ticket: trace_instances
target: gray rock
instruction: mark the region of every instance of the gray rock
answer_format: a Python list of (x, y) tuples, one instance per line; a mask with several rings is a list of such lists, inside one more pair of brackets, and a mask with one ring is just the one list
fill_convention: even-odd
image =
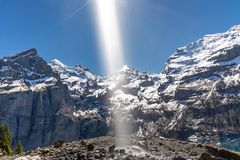
[(115, 145), (111, 145), (113, 146), (108, 147), (108, 151), (109, 153), (113, 153), (115, 149)]
[(200, 160), (212, 160), (212, 156), (208, 153), (202, 153), (199, 159)]

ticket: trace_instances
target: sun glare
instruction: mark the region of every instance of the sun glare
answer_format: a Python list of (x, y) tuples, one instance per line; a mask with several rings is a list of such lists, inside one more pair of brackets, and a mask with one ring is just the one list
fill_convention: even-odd
[(119, 22), (117, 13), (116, 0), (95, 0), (96, 8), (96, 13), (97, 25), (99, 37), (99, 41), (101, 49), (101, 56), (103, 59), (105, 72), (108, 74), (111, 74), (115, 72), (119, 69), (124, 65), (123, 54), (123, 49), (121, 35), (118, 21)]

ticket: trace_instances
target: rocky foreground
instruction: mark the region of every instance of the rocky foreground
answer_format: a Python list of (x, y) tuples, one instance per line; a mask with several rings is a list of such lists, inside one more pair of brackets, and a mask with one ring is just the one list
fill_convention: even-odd
[(239, 153), (220, 148), (210, 145), (205, 145), (175, 140), (174, 139), (142, 138), (135, 138), (125, 137), (117, 138), (117, 140), (121, 139), (123, 141), (128, 142), (129, 146), (127, 147), (116, 147), (116, 138), (110, 136), (101, 137), (85, 140), (66, 143), (62, 141), (58, 141), (49, 147), (39, 148), (35, 150), (29, 151), (25, 153), (22, 157), (3, 157), (0, 159), (7, 160), (94, 160), (98, 159), (107, 160), (169, 160), (233, 160), (240, 160), (240, 155)]

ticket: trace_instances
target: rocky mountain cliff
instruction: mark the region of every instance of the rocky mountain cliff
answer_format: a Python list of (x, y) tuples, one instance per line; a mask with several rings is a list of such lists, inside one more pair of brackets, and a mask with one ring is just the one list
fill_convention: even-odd
[(10, 57), (5, 57), (0, 60), (0, 73), (1, 77), (0, 90), (0, 122), (10, 124), (15, 142), (20, 138), (26, 149), (47, 145), (57, 140), (67, 141), (104, 135), (111, 133), (114, 122), (113, 111), (124, 117), (125, 122), (133, 127), (128, 131), (140, 137), (148, 136), (169, 137), (193, 141), (218, 141), (221, 135), (239, 135), (240, 126), (240, 99), (240, 63), (239, 59), (240, 51), (240, 24), (223, 33), (208, 35), (184, 47), (179, 48), (168, 60), (163, 71), (159, 75), (146, 72), (140, 72), (128, 66), (124, 66), (120, 71), (108, 77), (99, 77), (83, 66), (79, 65), (72, 67), (67, 66), (58, 60), (54, 60), (48, 64), (38, 55), (36, 50), (32, 49)]
[[(74, 102), (71, 97), (67, 85), (62, 82), (59, 74), (55, 73), (52, 69), (42, 58), (37, 55), (37, 51), (34, 49), (29, 50), (10, 57), (5, 57), (0, 60), (0, 73), (1, 77), (0, 90), (0, 123), (9, 123), (15, 144), (18, 139), (23, 143), (25, 149), (35, 148), (39, 146), (45, 146), (58, 140), (61, 139), (68, 141), (86, 137), (97, 136), (105, 133), (104, 129), (105, 123), (100, 119), (90, 119), (86, 117), (82, 118), (77, 118), (73, 116), (74, 108)], [(103, 131), (99, 132), (97, 131), (103, 128)], [(91, 131), (87, 129), (91, 127)]]

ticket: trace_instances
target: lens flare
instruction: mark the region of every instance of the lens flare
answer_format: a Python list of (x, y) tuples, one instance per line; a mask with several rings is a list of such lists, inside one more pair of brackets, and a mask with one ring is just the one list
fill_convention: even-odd
[(96, 16), (97, 23), (98, 27), (99, 41), (101, 49), (101, 57), (103, 58), (105, 73), (110, 74), (112, 74), (121, 68), (124, 64), (123, 49), (121, 36), (120, 32), (118, 16), (117, 13), (116, 0), (95, 0)]

